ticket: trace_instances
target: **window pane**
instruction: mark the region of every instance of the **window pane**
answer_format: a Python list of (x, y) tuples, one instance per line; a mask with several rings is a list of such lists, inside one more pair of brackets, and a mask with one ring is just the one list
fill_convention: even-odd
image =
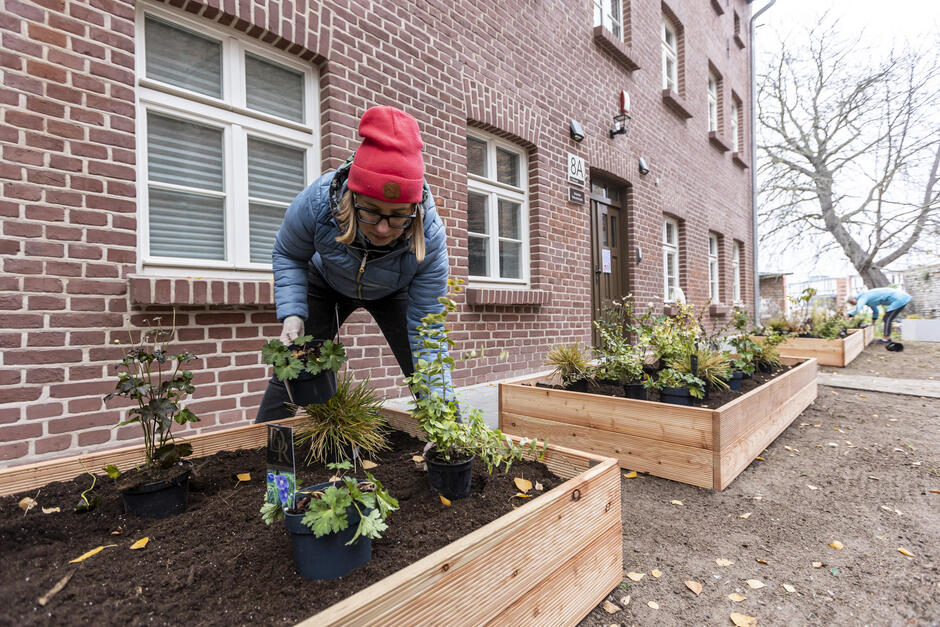
[(305, 186), (304, 170), (305, 154), (303, 150), (252, 138), (248, 138), (248, 169), (249, 197), (290, 203)]
[(496, 154), (497, 176), (497, 180), (501, 183), (507, 184), (519, 187), (519, 158), (516, 154), (497, 148)]
[(502, 237), (517, 239), (521, 239), (520, 218), (520, 204), (500, 198), (498, 201), (498, 234)]
[(489, 276), (488, 259), (488, 247), (489, 239), (470, 236), (468, 240), (469, 264), (469, 276)]
[(223, 169), (223, 134), (221, 130), (149, 112), (147, 125), (148, 171), (149, 180), (175, 184), (190, 187), (222, 191), (224, 182)]
[(150, 187), (149, 200), (150, 254), (156, 256), (225, 260), (225, 214), (224, 199), (160, 189)]
[(280, 226), (287, 207), (250, 202), (249, 207), (250, 259), (251, 263), (271, 263), (273, 246), (276, 234)]
[(468, 173), (482, 176), (486, 176), (486, 143), (470, 137), (467, 138), (468, 146)]
[(521, 254), (521, 244), (516, 242), (499, 241), (499, 248), (500, 278), (513, 278), (517, 279), (521, 278), (521, 264), (520, 260)]
[(147, 77), (217, 98), (222, 98), (222, 47), (220, 42), (172, 25), (147, 15), (145, 22), (146, 71)]
[(486, 196), (472, 192), (468, 194), (468, 231), (483, 234), (488, 234), (487, 224), (486, 203)]
[(246, 53), (245, 58), (246, 84), (246, 101), (248, 108), (253, 109), (298, 122), (304, 122), (304, 75), (299, 72)]

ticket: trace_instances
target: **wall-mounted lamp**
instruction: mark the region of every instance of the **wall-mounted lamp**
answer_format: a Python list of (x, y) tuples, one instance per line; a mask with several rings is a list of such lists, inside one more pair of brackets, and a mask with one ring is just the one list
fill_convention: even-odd
[(620, 113), (613, 118), (615, 125), (614, 129), (609, 130), (609, 135), (612, 140), (615, 136), (620, 134), (626, 134), (627, 130), (627, 121), (631, 119), (629, 114), (630, 106), (630, 100), (629, 95), (624, 89), (620, 95)]
[(641, 157), (638, 161), (638, 170), (641, 175), (645, 175), (649, 173), (650, 169), (645, 159)]
[(583, 141), (584, 137), (584, 133), (583, 129), (581, 125), (577, 120), (571, 119), (569, 129), (570, 138), (577, 142)]

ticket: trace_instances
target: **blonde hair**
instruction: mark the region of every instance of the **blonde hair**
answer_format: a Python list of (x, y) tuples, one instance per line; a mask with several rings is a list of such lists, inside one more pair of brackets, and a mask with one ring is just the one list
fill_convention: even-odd
[[(339, 244), (350, 245), (355, 241), (358, 233), (358, 222), (355, 218), (352, 192), (348, 191), (340, 198), (336, 218), (341, 233), (335, 239)], [(419, 206), (415, 211), (416, 215), (408, 229), (404, 233), (410, 240), (410, 249), (416, 256), (418, 263), (423, 262), (425, 255), (425, 242), (422, 210)]]

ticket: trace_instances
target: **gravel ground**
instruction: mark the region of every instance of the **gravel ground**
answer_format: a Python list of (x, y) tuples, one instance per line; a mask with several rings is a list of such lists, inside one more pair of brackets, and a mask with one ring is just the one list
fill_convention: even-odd
[(884, 344), (872, 343), (845, 368), (831, 367), (825, 366), (819, 368), (821, 372), (875, 376), (882, 376), (891, 378), (940, 380), (940, 343), (932, 342), (916, 342), (904, 341), (904, 352), (893, 353), (886, 350)]

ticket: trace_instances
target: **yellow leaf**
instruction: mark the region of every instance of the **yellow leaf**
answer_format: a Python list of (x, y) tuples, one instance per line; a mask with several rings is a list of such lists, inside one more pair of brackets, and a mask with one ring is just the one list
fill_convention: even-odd
[(105, 545), (99, 546), (93, 549), (70, 561), (69, 563), (78, 563), (84, 561), (84, 560), (97, 554), (106, 548), (115, 547), (115, 543), (110, 545)]
[(412, 458), (413, 462), (418, 463), (422, 463), (425, 461), (423, 457), (419, 455), (414, 455)]
[(635, 471), (631, 471), (627, 473), (622, 474), (624, 478), (636, 478), (637, 476), (637, 472)]
[(789, 446), (784, 446), (785, 450), (792, 452), (798, 453), (799, 451), (799, 450)]
[(807, 484), (806, 487), (811, 490), (815, 490), (814, 491), (819, 489), (818, 487), (810, 484)]
[(646, 573), (628, 572), (627, 575), (632, 581), (637, 582), (644, 578), (645, 574)]
[(527, 492), (532, 489), (533, 486), (531, 481), (522, 478), (516, 477), (513, 481), (516, 486), (519, 490), (523, 492)]
[(58, 506), (56, 507), (47, 508), (42, 506), (42, 510), (43, 514), (49, 514), (56, 513), (60, 512), (60, 508)]
[(149, 541), (149, 537), (144, 537), (133, 543), (130, 547), (131, 550), (135, 550), (140, 549), (146, 547)]
[(755, 459), (759, 461), (767, 461), (761, 456), (757, 456)]
[(749, 579), (745, 581), (749, 587), (753, 589), (759, 589), (765, 587), (765, 584), (759, 580), (753, 579)]
[(543, 491), (544, 489), (543, 485), (541, 483), (537, 482), (536, 482), (534, 488), (535, 486), (535, 490), (539, 491)]
[(756, 560), (759, 564), (768, 565), (768, 562), (762, 559), (758, 558)]
[(735, 563), (731, 560), (723, 558), (717, 558), (715, 561), (718, 566), (721, 567), (729, 566)]
[(740, 515), (739, 517), (743, 519), (748, 519), (752, 514), (752, 512), (747, 512), (745, 513)]
[(697, 595), (700, 595), (702, 591), (702, 584), (698, 582), (690, 580), (683, 582), (691, 591)]
[(822, 563), (817, 561), (818, 562), (812, 562), (812, 566), (815, 568), (821, 568), (823, 564)]
[(631, 599), (631, 595), (626, 595), (625, 597), (621, 597), (620, 602), (623, 606), (625, 606), (629, 605)]
[(940, 494), (940, 489), (931, 489), (930, 492), (936, 494)]
[(740, 602), (746, 599), (747, 598), (738, 593), (730, 593), (727, 598), (734, 602)]
[(26, 512), (38, 505), (38, 502), (34, 499), (30, 497), (25, 497), (18, 502), (18, 506)]
[(246, 482), (251, 480), (251, 476), (250, 473), (240, 473), (236, 475), (237, 480), (241, 482)]
[(446, 506), (451, 506), (451, 501), (442, 495), (439, 495), (441, 503)]
[(621, 608), (609, 601), (605, 600), (603, 604), (603, 608), (607, 613), (612, 614), (618, 612), (623, 608)]
[(732, 613), (730, 617), (733, 623), (738, 627), (756, 627), (757, 623), (756, 617), (746, 615), (738, 613)]
[(670, 503), (678, 506), (682, 506), (684, 505), (682, 501), (680, 500), (671, 500)]
[(534, 495), (530, 495), (519, 492), (514, 495), (510, 498), (532, 498), (533, 496)]
[(794, 593), (796, 589), (795, 588), (795, 587), (789, 584), (782, 584), (784, 589), (789, 593)]
[(914, 554), (913, 554), (906, 549), (902, 547), (898, 547), (898, 551), (904, 555), (910, 557), (915, 557)]
[(368, 470), (374, 469), (374, 468), (378, 467), (378, 464), (369, 460), (363, 460), (361, 463), (363, 469)]
[(834, 540), (828, 544), (830, 547), (836, 550), (841, 550), (845, 547), (844, 546), (841, 542), (837, 540)]
[(649, 601), (647, 604), (650, 608), (658, 610), (660, 606), (656, 602), (652, 601)]
[(663, 575), (662, 574), (658, 569), (653, 569), (650, 574), (655, 578), (659, 578)]

